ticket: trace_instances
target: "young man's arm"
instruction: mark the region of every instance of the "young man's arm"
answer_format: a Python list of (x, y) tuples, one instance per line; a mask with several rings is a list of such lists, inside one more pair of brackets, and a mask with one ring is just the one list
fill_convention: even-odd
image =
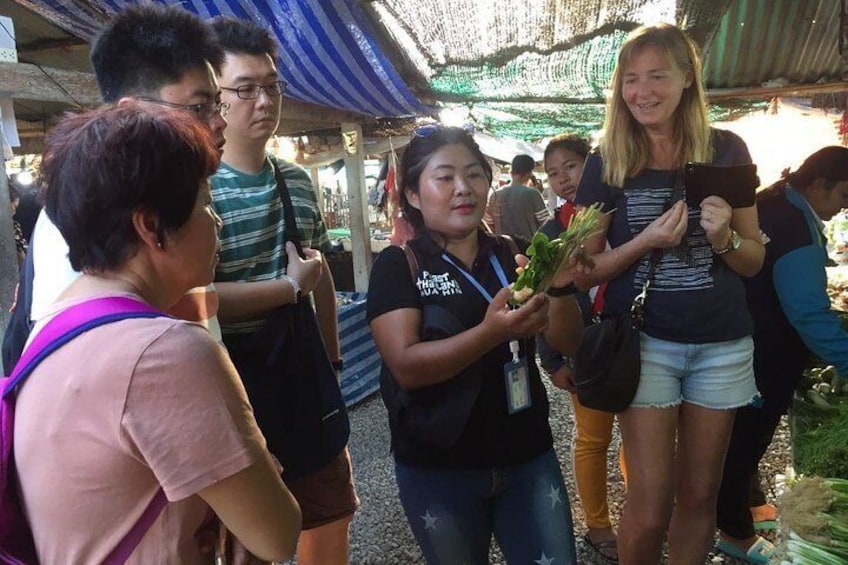
[[(215, 286), (219, 297), (219, 318), (225, 322), (234, 322), (259, 316), (275, 308), (295, 301), (297, 292), (292, 283), (285, 277), (279, 279), (249, 282), (216, 282)], [(305, 298), (311, 291), (316, 290), (326, 264), (321, 253), (311, 249), (303, 249), (307, 257), (304, 261), (298, 256), (293, 244), (287, 242), (286, 249), (288, 256), (287, 276), (294, 280), (301, 292), (301, 296)]]
[(338, 332), (337, 305), (336, 300), (334, 280), (327, 261), (323, 257), (323, 273), (315, 288), (314, 292), (316, 315), (330, 360), (335, 361), (341, 360), (341, 351)]

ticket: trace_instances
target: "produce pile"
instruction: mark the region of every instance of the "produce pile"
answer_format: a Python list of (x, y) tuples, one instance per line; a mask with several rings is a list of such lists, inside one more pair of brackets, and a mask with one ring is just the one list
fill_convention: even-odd
[(848, 477), (848, 380), (837, 375), (832, 366), (810, 368), (805, 373), (798, 387), (792, 408), (791, 423), (795, 470), (800, 474), (833, 477)]
[(777, 554), (787, 563), (802, 565), (843, 565), (848, 562), (848, 480), (835, 478), (803, 477), (790, 485), (780, 498), (778, 504), (782, 536), (786, 539), (780, 544)]
[(580, 210), (572, 217), (568, 227), (556, 238), (552, 240), (539, 231), (535, 234), (525, 253), (530, 260), (526, 266), (517, 268), (518, 277), (512, 287), (513, 293), (512, 304), (521, 304), (537, 293), (546, 291), (559, 268), (578, 253), (586, 240), (600, 233), (600, 216), (602, 204), (598, 203)]
[(844, 268), (830, 268), (828, 271), (828, 281), (827, 292), (833, 308), (844, 312), (848, 312), (848, 275), (848, 271)]

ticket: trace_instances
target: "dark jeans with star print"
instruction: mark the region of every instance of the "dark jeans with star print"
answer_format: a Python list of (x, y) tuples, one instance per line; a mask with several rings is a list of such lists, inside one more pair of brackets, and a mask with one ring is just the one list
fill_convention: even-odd
[(415, 467), (396, 463), (396, 477), (402, 504), (413, 533), (428, 563), (441, 565), (458, 564), (487, 565), (491, 540), (494, 536), (509, 564), (568, 565), (576, 563), (572, 516), (567, 492), (563, 480), (558, 459), (552, 450), (524, 464), (504, 468), (482, 469), (438, 469)]

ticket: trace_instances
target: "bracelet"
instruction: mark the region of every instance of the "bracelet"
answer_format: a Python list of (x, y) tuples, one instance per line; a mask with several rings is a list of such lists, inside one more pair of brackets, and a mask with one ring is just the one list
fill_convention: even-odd
[(563, 287), (549, 287), (545, 293), (550, 297), (561, 297), (573, 295), (579, 291), (576, 286), (573, 282)]
[(283, 281), (284, 280), (290, 284), (293, 289), (294, 299), (293, 303), (298, 303), (302, 297), (302, 293), (301, 288), (298, 282), (292, 277), (286, 274), (280, 276)]
[(730, 236), (727, 245), (723, 248), (717, 250), (714, 246), (712, 249), (715, 255), (722, 255), (731, 251), (738, 250), (742, 243), (742, 238), (736, 231), (731, 229), (730, 232)]

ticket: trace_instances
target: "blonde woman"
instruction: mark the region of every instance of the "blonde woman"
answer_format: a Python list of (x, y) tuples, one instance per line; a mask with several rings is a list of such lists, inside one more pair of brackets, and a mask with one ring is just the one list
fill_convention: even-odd
[[(602, 201), (609, 213), (603, 231), (589, 247), (595, 254), (596, 268), (581, 281), (586, 288), (607, 280), (604, 315), (622, 314), (645, 283), (654, 249), (661, 253), (647, 301), (646, 324), (641, 339), (641, 378), (635, 400), (620, 417), (628, 477), (627, 498), (619, 526), (618, 547), (621, 564), (658, 563), (666, 531), (671, 563), (703, 563), (715, 533), (715, 507), (723, 460), (736, 408), (750, 404), (758, 396), (752, 372), (752, 329), (741, 278), (758, 273), (764, 257), (755, 207), (732, 209), (724, 199), (710, 195), (696, 207), (688, 208), (682, 196), (679, 172), (687, 161), (727, 164), (750, 163), (750, 157), (744, 142), (732, 133), (709, 128), (697, 45), (680, 30), (669, 24), (636, 29), (623, 44), (617, 61), (600, 150), (588, 157), (575, 200), (579, 207)], [(608, 238), (611, 249), (604, 252), (604, 240)]]

